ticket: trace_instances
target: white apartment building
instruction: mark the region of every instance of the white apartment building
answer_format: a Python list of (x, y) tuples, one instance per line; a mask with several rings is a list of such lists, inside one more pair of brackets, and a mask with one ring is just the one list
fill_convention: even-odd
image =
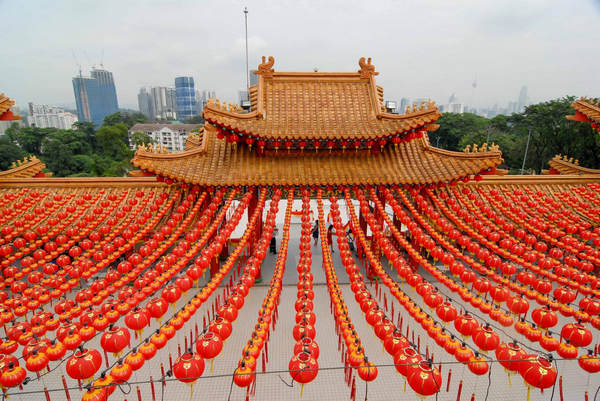
[(35, 105), (30, 102), (29, 105), (29, 115), (27, 119), (29, 126), (34, 126), (40, 128), (72, 129), (73, 124), (78, 121), (77, 115), (65, 111), (61, 108), (53, 106), (43, 105)]
[(130, 146), (133, 150), (135, 148), (135, 144), (132, 140), (132, 134), (135, 132), (139, 132), (147, 134), (152, 139), (156, 145), (162, 145), (171, 151), (181, 151), (185, 150), (186, 139), (189, 133), (193, 130), (202, 126), (202, 124), (165, 124), (155, 123), (153, 124), (137, 124), (131, 127), (128, 131)]

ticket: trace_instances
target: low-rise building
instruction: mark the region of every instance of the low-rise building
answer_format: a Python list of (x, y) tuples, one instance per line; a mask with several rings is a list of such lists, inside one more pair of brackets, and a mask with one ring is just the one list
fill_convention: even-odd
[(133, 150), (135, 148), (135, 144), (132, 138), (133, 133), (138, 132), (146, 134), (153, 140), (154, 144), (163, 146), (171, 151), (181, 151), (185, 150), (186, 139), (189, 133), (193, 130), (202, 127), (202, 124), (174, 124), (152, 123), (145, 124), (136, 124), (128, 130), (130, 146)]

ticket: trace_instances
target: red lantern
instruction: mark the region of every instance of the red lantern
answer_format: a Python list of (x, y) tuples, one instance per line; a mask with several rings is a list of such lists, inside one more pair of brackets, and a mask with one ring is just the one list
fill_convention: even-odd
[(210, 323), (209, 327), (209, 331), (210, 331), (218, 335), (221, 340), (225, 341), (230, 335), (232, 331), (232, 326), (230, 322), (225, 319), (221, 317), (218, 317)]
[(249, 386), (253, 381), (255, 377), (254, 368), (252, 368), (246, 364), (245, 360), (242, 360), (239, 367), (234, 371), (234, 375), (233, 380), (236, 385), (243, 388)]
[(153, 318), (160, 319), (166, 312), (168, 308), (168, 303), (162, 298), (154, 298), (147, 304), (146, 308), (150, 314)]
[(26, 377), (26, 373), (25, 369), (24, 369), (14, 362), (10, 362), (7, 369), (3, 371), (0, 377), (0, 385), (4, 388), (9, 388), (18, 386), (24, 381)]
[(532, 318), (535, 323), (542, 328), (547, 329), (555, 326), (558, 322), (558, 317), (554, 311), (553, 312), (547, 304), (545, 308), (537, 308), (532, 311)]
[(67, 374), (72, 378), (78, 380), (84, 380), (92, 378), (95, 373), (97, 372), (100, 367), (102, 362), (102, 358), (99, 352), (96, 350), (79, 349), (74, 355), (69, 358), (67, 362), (66, 369)]
[(578, 362), (579, 366), (587, 372), (590, 373), (596, 373), (600, 372), (600, 358), (594, 356), (592, 351), (589, 351), (587, 355), (583, 355), (579, 357)]
[(527, 355), (525, 351), (521, 348), (519, 346), (516, 342), (510, 343), (503, 343), (499, 345), (496, 349), (495, 353), (497, 358), (499, 362), (504, 368), (507, 372), (509, 377), (509, 383), (511, 373), (517, 372), (519, 368), (521, 362)]
[(510, 297), (507, 301), (507, 305), (510, 310), (513, 314), (518, 315), (526, 314), (529, 308), (529, 302), (521, 296), (516, 296), (514, 297)]
[(193, 395), (193, 385), (198, 378), (203, 374), (204, 368), (204, 361), (200, 355), (188, 352), (177, 358), (173, 365), (173, 373), (177, 379), (184, 383), (188, 383), (190, 386), (190, 399)]
[(129, 329), (136, 331), (139, 336), (142, 331), (149, 323), (149, 314), (144, 308), (144, 310), (137, 308), (130, 312), (125, 316), (125, 323)]
[(46, 368), (49, 362), (49, 358), (47, 356), (44, 352), (39, 352), (35, 349), (26, 359), (26, 366), (27, 370), (34, 372), (39, 372), (45, 368)]
[(479, 325), (477, 321), (471, 316), (467, 314), (468, 315), (462, 315), (454, 320), (454, 325), (456, 329), (460, 332), (463, 337), (467, 337), (471, 336), (473, 332)]
[(536, 356), (530, 355), (521, 362), (519, 368), (519, 372), (528, 387), (527, 400), (531, 399), (529, 395), (531, 386), (543, 389), (551, 387), (556, 382), (557, 372), (552, 363), (542, 356)]
[(473, 341), (479, 348), (483, 352), (490, 351), (496, 349), (500, 342), (498, 334), (494, 332), (492, 328), (491, 328), (486, 323), (486, 326), (476, 328), (472, 333)]
[(358, 374), (361, 379), (367, 382), (372, 381), (377, 377), (378, 373), (376, 366), (365, 357), (364, 362), (357, 369)]
[(100, 343), (102, 348), (107, 352), (113, 353), (116, 358), (120, 355), (121, 351), (129, 344), (130, 340), (130, 336), (129, 332), (126, 328), (120, 327), (111, 327), (108, 331), (104, 332), (101, 338)]
[(306, 352), (310, 354), (313, 358), (318, 359), (320, 352), (319, 346), (314, 340), (309, 337), (303, 337), (295, 344), (294, 349), (294, 355), (298, 354), (302, 352)]
[(412, 367), (422, 361), (422, 357), (417, 352), (414, 348), (409, 346), (398, 351), (394, 357), (394, 363), (396, 368), (399, 373), (406, 377), (409, 373)]
[(488, 364), (483, 357), (481, 357), (477, 352), (474, 357), (472, 357), (467, 365), (470, 371), (476, 375), (480, 376), (486, 374), (489, 370), (489, 366)]
[(144, 365), (145, 361), (145, 359), (143, 355), (138, 351), (134, 348), (132, 353), (129, 353), (125, 358), (124, 362), (128, 364), (134, 371), (138, 370)]
[(209, 331), (196, 341), (196, 349), (199, 355), (203, 358), (211, 361), (211, 373), (213, 366), (213, 360), (221, 351), (223, 347), (223, 341), (219, 337), (219, 336)]
[(127, 382), (133, 373), (133, 369), (126, 363), (122, 363), (120, 362), (112, 368), (109, 375), (113, 378), (114, 382), (118, 384)]
[(586, 347), (592, 342), (593, 338), (591, 331), (581, 324), (579, 323), (571, 323), (564, 325), (561, 331), (561, 336), (565, 339), (569, 340), (575, 347)]
[(288, 367), (293, 380), (301, 384), (301, 395), (302, 393), (304, 384), (311, 382), (318, 375), (318, 364), (315, 358), (308, 353), (302, 351), (301, 353), (293, 356), (290, 361)]
[(408, 379), (408, 383), (413, 390), (422, 397), (431, 396), (439, 391), (442, 383), (442, 379), (438, 369), (431, 366), (431, 364), (427, 361), (422, 361), (411, 369)]
[(446, 323), (450, 322), (455, 320), (458, 314), (456, 309), (450, 302), (446, 301), (436, 307), (436, 313), (440, 319)]

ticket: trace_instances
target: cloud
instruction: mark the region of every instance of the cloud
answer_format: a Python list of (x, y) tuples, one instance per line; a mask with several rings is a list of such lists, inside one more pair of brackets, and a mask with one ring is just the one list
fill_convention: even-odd
[[(517, 98), (520, 87), (527, 84), (532, 100), (539, 101), (571, 94), (597, 96), (600, 92), (597, 68), (600, 61), (597, 45), (600, 41), (600, 30), (595, 29), (600, 12), (599, 0), (579, 0), (576, 7), (562, 0), (498, 0), (494, 1), (466, 0), (450, 2), (446, 0), (381, 0), (374, 2), (355, 0), (256, 0), (248, 3), (249, 63), (251, 69), (256, 67), (262, 55), (275, 57), (275, 70), (309, 71), (316, 67), (323, 71), (356, 71), (358, 57), (371, 56), (380, 74), (377, 79), (388, 99), (427, 97), (443, 102), (453, 93), (462, 100), (482, 105), (504, 104)], [(235, 102), (238, 90), (245, 87), (244, 3), (237, 0), (204, 1), (186, 0), (142, 0), (89, 2), (56, 0), (51, 7), (39, 0), (24, 2), (0, 2), (0, 13), (3, 17), (2, 90), (22, 105), (30, 101), (41, 103), (74, 103), (71, 79), (78, 69), (71, 53), (75, 52), (86, 74), (92, 63), (98, 63), (104, 51), (104, 66), (114, 73), (120, 105), (136, 106), (139, 87), (147, 85), (173, 85), (173, 79), (181, 74), (194, 76), (198, 89), (214, 89), (219, 97)], [(476, 76), (479, 82), (476, 91), (470, 85)]]

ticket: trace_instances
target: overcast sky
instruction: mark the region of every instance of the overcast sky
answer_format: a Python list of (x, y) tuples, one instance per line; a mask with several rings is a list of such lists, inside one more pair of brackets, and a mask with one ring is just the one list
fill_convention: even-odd
[(379, 75), (376, 82), (384, 87), (386, 100), (428, 97), (444, 104), (453, 92), (460, 101), (479, 106), (505, 105), (518, 98), (521, 86), (527, 85), (531, 102), (537, 102), (570, 94), (578, 96), (600, 96), (600, 0), (495, 0), (345, 1), (259, 0), (245, 1), (223, 0), (111, 0), (35, 1), (0, 0), (0, 19), (2, 31), (0, 91), (13, 98), (23, 107), (30, 101), (45, 104), (75, 104), (71, 80), (78, 70), (77, 63), (81, 63), (84, 74), (102, 61), (105, 68), (113, 72), (120, 106), (137, 108), (137, 94), (141, 86), (174, 86), (174, 76), (189, 75), (194, 76), (197, 89), (214, 89), (220, 98), (236, 102), (238, 90), (245, 87), (244, 33), (243, 7), (249, 8), (250, 67), (255, 68), (263, 54), (275, 56), (275, 70), (294, 71), (357, 71), (359, 56), (372, 57)]

